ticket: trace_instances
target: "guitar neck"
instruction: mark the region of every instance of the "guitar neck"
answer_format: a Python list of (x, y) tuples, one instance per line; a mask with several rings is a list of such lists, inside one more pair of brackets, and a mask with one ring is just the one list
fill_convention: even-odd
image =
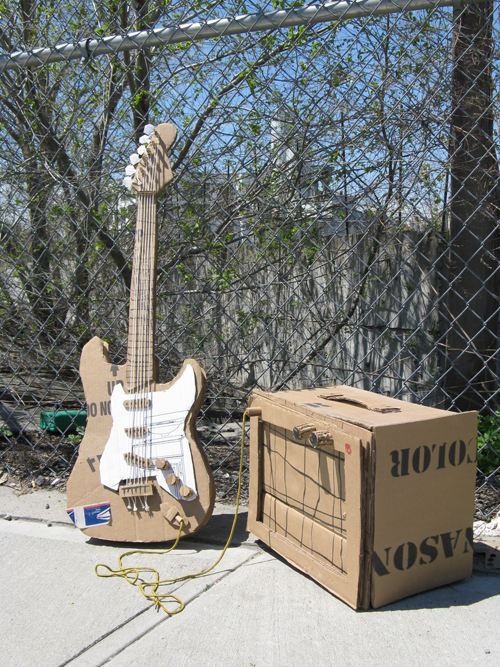
[(138, 192), (138, 197), (136, 231), (130, 297), (129, 322), (127, 356), (127, 383), (130, 394), (153, 389), (156, 379), (154, 355), (154, 345), (156, 294), (157, 233), (156, 218), (157, 199), (155, 194)]

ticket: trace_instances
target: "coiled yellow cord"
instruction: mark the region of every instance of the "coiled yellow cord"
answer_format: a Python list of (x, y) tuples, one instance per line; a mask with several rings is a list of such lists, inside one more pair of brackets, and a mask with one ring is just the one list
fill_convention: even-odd
[[(172, 547), (165, 551), (136, 550), (125, 552), (118, 557), (118, 570), (113, 570), (105, 564), (97, 564), (95, 568), (96, 575), (103, 578), (116, 577), (121, 577), (131, 585), (135, 585), (139, 582), (139, 587), (145, 598), (154, 602), (156, 610), (161, 609), (170, 616), (180, 613), (186, 605), (177, 597), (168, 593), (162, 594), (157, 591), (161, 585), (174, 583), (196, 578), (206, 575), (216, 567), (222, 559), (232, 540), (237, 520), (240, 500), (245, 436), (245, 425), (247, 410), (243, 416), (239, 472), (235, 514), (229, 537), (219, 558), (211, 567), (201, 572), (171, 579), (160, 580), (158, 571), (154, 568), (144, 567), (123, 567), (122, 560), (126, 557), (136, 554), (147, 554), (164, 555), (174, 550), (179, 542), (183, 525), (181, 521), (177, 537)], [(162, 602), (168, 600), (178, 602), (179, 607), (173, 611), (168, 610)], [(150, 573), (154, 575), (154, 580), (148, 582), (139, 580), (140, 573)], [(108, 573), (99, 573), (98, 568), (104, 568)], [(151, 591), (147, 591), (150, 587)]]

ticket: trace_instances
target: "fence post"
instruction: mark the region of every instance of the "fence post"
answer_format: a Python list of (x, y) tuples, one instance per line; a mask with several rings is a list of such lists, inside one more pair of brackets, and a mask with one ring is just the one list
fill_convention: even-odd
[(499, 272), (498, 257), (499, 171), (493, 136), (493, 84), (491, 67), (492, 47), (492, 2), (455, 10), (453, 36), (452, 108), (451, 125), (452, 142), (449, 259), (449, 281), (445, 318), (449, 324), (446, 345), (446, 360), (445, 389), (454, 407), (461, 410), (482, 409), (498, 389), (496, 366), (498, 343), (498, 302)]

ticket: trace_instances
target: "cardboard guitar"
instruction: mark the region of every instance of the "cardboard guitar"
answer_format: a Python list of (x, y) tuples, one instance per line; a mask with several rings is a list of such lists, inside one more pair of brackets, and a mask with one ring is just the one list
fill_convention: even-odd
[(158, 384), (158, 365), (154, 352), (157, 234), (156, 216), (157, 196), (174, 177), (166, 154), (176, 137), (176, 129), (171, 124), (160, 124), (144, 146), (130, 159), (138, 168), (128, 167), (128, 184), (137, 192), (137, 217), (130, 301), (127, 362), (120, 366), (110, 363), (107, 343), (95, 337), (84, 346), (81, 357), (80, 372), (87, 402), (88, 421), (78, 458), (67, 484), (67, 511), (77, 526), (90, 536), (107, 540), (139, 542), (167, 541), (177, 538), (182, 519), (182, 536), (194, 533), (206, 523), (212, 514), (215, 498), (215, 488), (212, 471), (197, 435), (195, 423), (205, 392), (206, 378), (203, 370), (195, 360), (187, 359), (175, 379), (167, 384)]

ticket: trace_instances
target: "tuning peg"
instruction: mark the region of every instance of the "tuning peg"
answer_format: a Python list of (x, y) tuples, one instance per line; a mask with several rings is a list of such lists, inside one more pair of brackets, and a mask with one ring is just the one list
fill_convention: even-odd
[(144, 145), (140, 145), (137, 150), (137, 154), (140, 156), (142, 156), (146, 151), (146, 146)]
[(123, 186), (129, 189), (131, 189), (132, 184), (132, 180), (133, 180), (130, 176), (126, 176), (122, 181)]
[(136, 165), (140, 160), (140, 158), (139, 154), (135, 153), (133, 153), (130, 157), (130, 162), (132, 165)]
[(136, 169), (132, 164), (130, 164), (125, 168), (125, 172), (127, 176), (131, 176), (133, 177), (135, 175)]
[(144, 133), (149, 136), (152, 135), (155, 130), (155, 126), (151, 124), (147, 124), (144, 128)]
[(150, 136), (145, 134), (140, 137), (139, 142), (141, 144), (147, 144), (150, 140)]

